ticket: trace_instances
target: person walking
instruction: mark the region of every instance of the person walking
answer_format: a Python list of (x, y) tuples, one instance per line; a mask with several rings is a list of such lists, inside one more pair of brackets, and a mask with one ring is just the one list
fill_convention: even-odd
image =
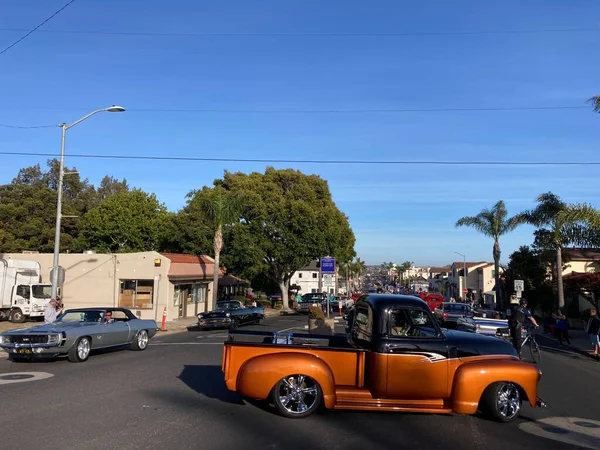
[(55, 322), (57, 318), (62, 312), (63, 308), (58, 306), (58, 301), (56, 298), (52, 298), (46, 305), (44, 309), (44, 320), (45, 324), (50, 324)]
[(568, 323), (566, 317), (560, 309), (558, 309), (556, 314), (553, 314), (553, 318), (555, 319), (556, 323), (556, 329), (560, 344), (562, 345), (564, 339), (568, 343), (566, 344), (571, 345), (569, 338), (568, 331)]
[(590, 309), (590, 317), (587, 324), (586, 331), (589, 337), (591, 343), (593, 347), (593, 349), (590, 353), (595, 356), (599, 356), (600, 344), (599, 334), (600, 332), (600, 320), (597, 316), (597, 312), (596, 309)]

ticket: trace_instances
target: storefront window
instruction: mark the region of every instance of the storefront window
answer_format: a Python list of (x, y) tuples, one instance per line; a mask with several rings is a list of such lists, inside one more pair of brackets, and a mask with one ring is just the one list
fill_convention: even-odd
[(154, 280), (121, 280), (120, 285), (119, 306), (130, 309), (153, 309), (153, 296)]

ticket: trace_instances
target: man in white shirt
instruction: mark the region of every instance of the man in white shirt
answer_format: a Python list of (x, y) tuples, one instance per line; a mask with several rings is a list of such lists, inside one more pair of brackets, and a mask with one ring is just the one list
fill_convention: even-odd
[(44, 321), (47, 325), (55, 322), (57, 318), (62, 312), (62, 307), (57, 309), (58, 301), (55, 299), (51, 299), (49, 303), (45, 306), (44, 313)]

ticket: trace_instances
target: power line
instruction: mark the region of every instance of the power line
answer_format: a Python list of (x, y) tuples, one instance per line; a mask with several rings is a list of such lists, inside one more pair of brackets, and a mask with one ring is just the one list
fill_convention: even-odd
[[(399, 37), (422, 36), (498, 35), (519, 34), (569, 33), (599, 32), (600, 28), (592, 27), (590, 28), (564, 28), (512, 30), (477, 30), (405, 32), (378, 33), (374, 32), (252, 32), (146, 32), (122, 31), (66, 30), (57, 29), (43, 30), (39, 32), (58, 34), (99, 35), (128, 36), (165, 37)], [(27, 31), (18, 28), (0, 28), (0, 31), (8, 32)]]
[[(524, 111), (563, 110), (588, 110), (589, 106), (561, 105), (551, 105), (547, 106), (520, 106), (498, 107), (464, 107), (430, 108), (390, 108), (370, 109), (366, 108), (348, 109), (233, 109), (193, 108), (128, 108), (128, 112), (153, 113), (215, 113), (238, 114), (344, 114), (367, 113), (418, 113), (441, 112), (481, 112)], [(88, 110), (91, 108), (68, 108), (20, 107), (0, 106), (0, 109), (21, 110), (33, 110), (78, 111)]]
[(58, 126), (60, 125), (49, 125), (29, 126), (18, 126), (0, 123), (0, 127), (6, 128), (17, 129), (34, 129), (53, 128)]
[(42, 22), (34, 28), (30, 30), (20, 30), (23, 31), (27, 31), (27, 33), (7, 47), (0, 51), (0, 56), (18, 44), (40, 28), (65, 9), (76, 0), (71, 0), (58, 10), (56, 11)]
[[(600, 161), (556, 161), (552, 162), (544, 161), (433, 161), (385, 160), (321, 160), (299, 159), (295, 160), (275, 159), (231, 158), (186, 157), (166, 156), (115, 155), (97, 154), (69, 154), (68, 158), (103, 159), (134, 160), (161, 161), (215, 162), (237, 162), (260, 163), (303, 164), (341, 164), (364, 165), (415, 165), (470, 166), (575, 166), (590, 165), (595, 166), (600, 165)], [(59, 154), (34, 152), (8, 152), (0, 151), (0, 155), (11, 156), (36, 156), (57, 158)]]

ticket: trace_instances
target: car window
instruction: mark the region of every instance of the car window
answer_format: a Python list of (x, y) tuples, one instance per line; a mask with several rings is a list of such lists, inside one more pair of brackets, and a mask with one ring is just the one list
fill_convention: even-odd
[(363, 343), (364, 344), (370, 343), (372, 340), (373, 318), (372, 311), (368, 306), (363, 305), (355, 307), (352, 325), (352, 338), (359, 344)]
[(406, 338), (433, 338), (440, 337), (440, 333), (433, 320), (430, 314), (423, 310), (415, 308), (406, 308), (397, 310), (391, 312), (390, 317), (388, 334), (393, 337)]
[(114, 321), (125, 322), (123, 321), (128, 321), (130, 320), (128, 316), (122, 311), (115, 310), (117, 311), (112, 311), (112, 317)]

